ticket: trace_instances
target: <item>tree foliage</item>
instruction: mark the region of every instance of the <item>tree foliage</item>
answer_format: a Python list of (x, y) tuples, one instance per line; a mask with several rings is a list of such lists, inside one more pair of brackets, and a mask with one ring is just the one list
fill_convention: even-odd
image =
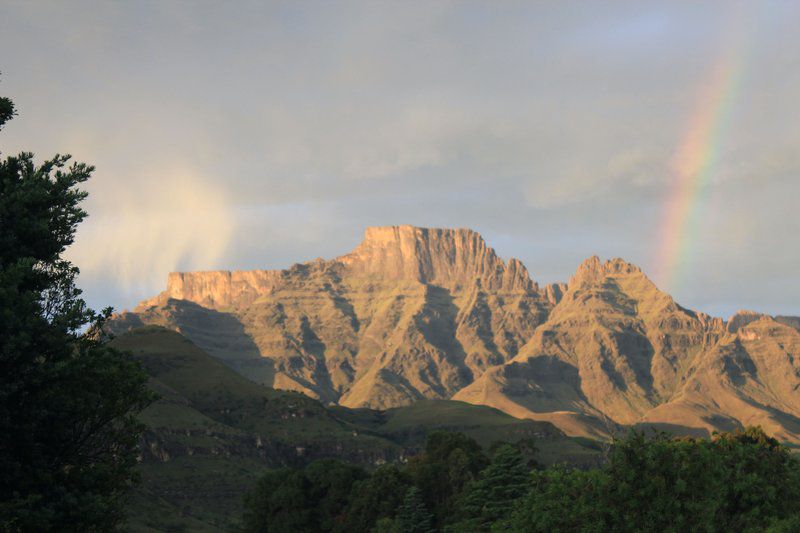
[(456, 515), (460, 520), (449, 529), (453, 531), (488, 531), (493, 524), (503, 522), (509, 518), (516, 501), (527, 493), (529, 486), (530, 470), (523, 455), (518, 447), (508, 444), (504, 444), (496, 448), (490, 465), (480, 473), (479, 478), (468, 487), (463, 496)]
[(477, 479), (481, 471), (488, 465), (489, 461), (478, 443), (463, 434), (438, 431), (428, 435), (424, 451), (410, 460), (407, 469), (414, 483), (420, 490), (427, 507), (434, 513), (436, 527), (441, 527), (453, 516), (458, 499), (468, 485)]
[(416, 487), (411, 487), (406, 494), (403, 502), (398, 511), (398, 515), (396, 521), (398, 529), (403, 533), (432, 533), (435, 531), (433, 527), (433, 516), (428, 510), (423, 500), (421, 491)]
[(531, 486), (527, 495), (516, 504), (516, 509), (511, 518), (510, 531), (526, 532), (565, 531), (588, 533), (601, 533), (609, 531), (606, 518), (607, 511), (601, 504), (608, 489), (609, 478), (602, 470), (572, 470), (562, 466), (556, 466), (546, 470), (532, 472)]
[(247, 510), (244, 516), (243, 525), (243, 531), (262, 532), (277, 532), (308, 531), (313, 529), (313, 506), (309, 497), (310, 485), (304, 472), (286, 468), (269, 472), (260, 479), (255, 490), (247, 496), (245, 503)]
[(359, 481), (354, 485), (352, 496), (346, 516), (344, 531), (370, 531), (380, 520), (385, 519), (391, 520), (402, 503), (405, 495), (411, 485), (410, 477), (396, 465), (385, 465), (378, 468), (367, 478)]
[[(134, 477), (138, 441), (142, 428), (135, 415), (152, 400), (145, 387), (146, 377), (137, 364), (128, 357), (106, 346), (101, 326), (111, 310), (98, 314), (86, 307), (74, 282), (79, 270), (62, 257), (65, 250), (73, 242), (76, 228), (86, 215), (80, 204), (87, 194), (78, 188), (92, 174), (93, 166), (70, 162), (70, 157), (58, 155), (38, 166), (29, 152), (0, 161), (0, 473), (0, 529), (14, 531), (77, 530), (108, 531), (122, 520), (124, 497)], [(14, 114), (13, 104), (7, 99), (0, 99), (0, 127)]]
[(795, 523), (800, 510), (800, 464), (788, 451), (757, 427), (734, 432), (717, 434), (710, 440), (671, 437), (661, 432), (649, 438), (642, 432), (631, 431), (627, 438), (616, 443), (612, 450), (609, 463), (605, 468), (587, 472), (557, 468), (534, 474), (532, 490), (517, 506), (512, 523), (514, 530), (535, 532), (556, 531), (604, 531), (627, 532), (658, 531), (762, 531), (771, 524), (779, 528)]
[[(370, 474), (346, 470), (341, 463), (327, 461), (312, 464), (299, 479), (296, 471), (286, 470), (266, 475), (247, 504), (248, 513), (263, 513), (257, 526), (250, 521), (248, 531), (295, 531), (328, 530), (347, 532), (398, 533), (438, 531), (459, 532), (507, 531), (522, 532), (658, 532), (799, 531), (800, 517), (800, 463), (791, 453), (757, 427), (734, 432), (717, 434), (711, 439), (673, 438), (666, 434), (631, 431), (627, 437), (613, 443), (606, 466), (585, 471), (558, 465), (543, 470), (529, 468), (530, 442), (496, 444), (490, 463), (476, 442), (460, 434), (431, 433), (423, 451), (404, 466), (384, 465)], [(324, 503), (324, 492), (330, 503)]]
[(255, 490), (245, 498), (246, 509), (242, 526), (242, 531), (257, 532), (347, 531), (347, 511), (358, 482), (367, 477), (363, 469), (336, 460), (324, 459), (312, 463), (303, 470), (285, 469), (271, 471), (261, 478)]

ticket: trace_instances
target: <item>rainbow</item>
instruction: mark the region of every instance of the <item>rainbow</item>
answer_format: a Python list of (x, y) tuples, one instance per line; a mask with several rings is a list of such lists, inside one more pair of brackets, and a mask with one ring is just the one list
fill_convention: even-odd
[(671, 168), (671, 186), (667, 198), (659, 238), (658, 255), (655, 262), (655, 278), (665, 288), (676, 290), (682, 281), (688, 261), (692, 254), (696, 238), (702, 223), (701, 217), (709, 194), (709, 186), (717, 166), (723, 135), (726, 131), (734, 103), (741, 84), (743, 65), (742, 55), (729, 50), (724, 59), (711, 69), (709, 78), (703, 85), (694, 112), (674, 158)]

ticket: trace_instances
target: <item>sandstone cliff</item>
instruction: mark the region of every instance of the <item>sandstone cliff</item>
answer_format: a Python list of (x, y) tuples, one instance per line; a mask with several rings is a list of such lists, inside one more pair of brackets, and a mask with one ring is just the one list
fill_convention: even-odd
[(298, 390), (322, 400), (350, 406), (386, 407), (407, 404), (421, 398), (448, 398), (489, 368), (510, 359), (544, 319), (560, 293), (557, 287), (541, 292), (519, 260), (502, 261), (477, 233), (470, 230), (425, 229), (408, 226), (368, 228), (362, 243), (351, 253), (329, 261), (318, 260), (277, 271), (171, 273), (165, 291), (118, 318), (115, 327), (123, 329), (145, 323), (162, 325), (182, 332), (208, 352), (220, 358), (250, 378), (280, 388)]
[(740, 311), (727, 322), (683, 308), (655, 286), (639, 268), (618, 258), (604, 262), (594, 256), (583, 263), (568, 282), (539, 288), (519, 260), (503, 261), (474, 231), (393, 226), (367, 229), (363, 242), (350, 253), (331, 260), (318, 260), (275, 271), (170, 273), (166, 291), (114, 319), (114, 329), (123, 330), (149, 323), (175, 329), (249, 378), (278, 388), (297, 390), (327, 402), (381, 408), (408, 404), (422, 398), (449, 398), (494, 406), (513, 415), (550, 421), (572, 435), (606, 436), (622, 425), (644, 424), (696, 435), (758, 422), (786, 440), (800, 442), (800, 406), (798, 402), (800, 342), (799, 320)]
[(658, 288), (636, 267), (618, 259), (602, 263), (595, 256), (584, 263), (570, 281), (566, 294), (514, 359), (492, 369), (456, 394), (455, 399), (497, 407), (516, 416), (551, 421), (569, 433), (600, 437), (619, 430), (620, 425), (640, 425), (700, 436), (748, 425), (760, 425), (785, 441), (800, 442), (800, 394), (800, 364), (795, 362), (800, 352), (800, 332), (764, 314), (740, 311), (727, 322), (682, 308)]

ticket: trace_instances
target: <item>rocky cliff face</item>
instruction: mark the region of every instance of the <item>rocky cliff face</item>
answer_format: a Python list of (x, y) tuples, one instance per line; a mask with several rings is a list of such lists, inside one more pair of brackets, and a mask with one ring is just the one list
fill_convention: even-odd
[(588, 414), (597, 421), (586, 433), (595, 434), (618, 424), (634, 424), (653, 408), (669, 400), (678, 389), (687, 371), (703, 351), (714, 344), (725, 331), (723, 321), (683, 309), (661, 291), (635, 266), (618, 259), (603, 263), (595, 256), (582, 264), (570, 281), (563, 298), (512, 361), (492, 369), (456, 395), (458, 399), (500, 407), (513, 414), (552, 420), (563, 419), (562, 425)]
[(331, 260), (318, 260), (278, 271), (172, 273), (166, 291), (116, 318), (113, 327), (120, 331), (144, 324), (158, 324), (180, 331), (202, 348), (250, 378), (278, 388), (297, 390), (322, 400), (349, 406), (387, 407), (407, 404), (422, 398), (452, 398), (496, 407), (514, 415), (551, 421), (571, 434), (604, 436), (620, 425), (645, 423), (692, 434), (759, 422), (788, 440), (800, 441), (800, 407), (795, 399), (800, 380), (794, 361), (800, 354), (800, 333), (796, 319), (739, 312), (727, 322), (682, 308), (670, 296), (660, 291), (639, 268), (619, 259), (604, 262), (594, 256), (583, 263), (568, 283), (538, 287), (519, 260), (504, 261), (473, 231), (394, 226), (367, 229), (363, 242), (353, 252)]
[(519, 260), (502, 261), (477, 233), (470, 230), (425, 229), (408, 226), (369, 228), (362, 243), (351, 253), (329, 261), (319, 260), (276, 271), (170, 273), (166, 291), (140, 304), (134, 312), (118, 316), (115, 328), (124, 329), (141, 324), (159, 324), (182, 332), (208, 352), (220, 358), (250, 378), (280, 388), (297, 390), (323, 400), (350, 406), (386, 407), (407, 404), (421, 398), (448, 398), (490, 367), (510, 359), (546, 317), (561, 292), (557, 286), (541, 292)]
[[(216, 309), (239, 308), (250, 306), (260, 297), (274, 293), (305, 274), (318, 274), (356, 279), (369, 278), (395, 282), (413, 282), (460, 291), (476, 286), (489, 291), (538, 293), (538, 286), (532, 282), (524, 265), (517, 258), (504, 263), (476, 232), (466, 229), (432, 229), (409, 226), (368, 227), (363, 241), (353, 252), (330, 261), (319, 260), (309, 263), (295, 265), (288, 270), (270, 271), (261, 270), (249, 271), (175, 272), (169, 274), (165, 291), (154, 299), (144, 301), (139, 307), (157, 305), (170, 298), (185, 300)], [(555, 296), (560, 287), (553, 287), (548, 290)]]
[(455, 399), (494, 406), (516, 416), (552, 421), (567, 432), (599, 437), (618, 430), (620, 425), (654, 426), (684, 434), (707, 435), (715, 430), (729, 430), (746, 425), (759, 425), (785, 441), (800, 442), (799, 368), (800, 334), (786, 317), (779, 321), (763, 314), (741, 311), (727, 322), (682, 308), (634, 266), (617, 259), (603, 263), (593, 257), (581, 265), (560, 302), (512, 360), (489, 370), (455, 395)]
[(520, 261), (512, 259), (506, 264), (486, 244), (480, 235), (468, 229), (432, 229), (407, 226), (367, 228), (363, 241), (353, 252), (338, 259), (345, 267), (351, 277), (378, 277), (382, 279), (414, 281), (460, 291), (475, 285), (489, 291), (512, 291), (535, 292), (539, 289), (531, 280), (527, 271)]

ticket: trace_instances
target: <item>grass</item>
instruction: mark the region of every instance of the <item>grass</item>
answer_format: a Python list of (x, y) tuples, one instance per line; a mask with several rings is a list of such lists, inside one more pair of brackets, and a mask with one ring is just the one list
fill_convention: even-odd
[(300, 393), (271, 389), (243, 377), (178, 334), (157, 326), (148, 326), (114, 339), (113, 346), (133, 353), (151, 377), (149, 385), (161, 398), (140, 415), (148, 427), (141, 470), (142, 484), (131, 501), (130, 531), (219, 531), (230, 526), (241, 514), (242, 498), (266, 469), (286, 465), (301, 465), (317, 458), (332, 457), (369, 467), (421, 449), (428, 432), (436, 430), (461, 431), (486, 446), (499, 439), (510, 442), (533, 437), (539, 450), (538, 460), (545, 464), (563, 460), (579, 464), (596, 462), (599, 450), (583, 440), (567, 438), (549, 423), (517, 419), (494, 408), (453, 401), (422, 401), (409, 406), (382, 411), (328, 407)]

